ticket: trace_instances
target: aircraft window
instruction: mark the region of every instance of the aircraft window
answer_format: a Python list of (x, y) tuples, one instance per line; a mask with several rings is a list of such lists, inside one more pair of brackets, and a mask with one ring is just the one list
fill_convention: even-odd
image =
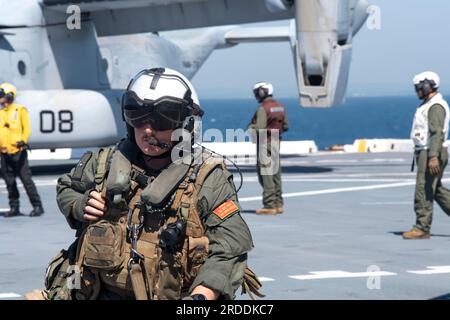
[(26, 63), (25, 65), (24, 61), (20, 60), (18, 63), (18, 70), (21, 76), (22, 74), (22, 76), (26, 75)]

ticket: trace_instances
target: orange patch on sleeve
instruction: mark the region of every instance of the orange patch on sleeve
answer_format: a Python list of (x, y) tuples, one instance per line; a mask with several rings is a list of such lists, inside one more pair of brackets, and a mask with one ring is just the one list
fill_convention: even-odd
[(226, 217), (239, 210), (239, 208), (232, 200), (228, 200), (215, 209), (213, 212), (215, 214), (221, 219), (224, 220)]

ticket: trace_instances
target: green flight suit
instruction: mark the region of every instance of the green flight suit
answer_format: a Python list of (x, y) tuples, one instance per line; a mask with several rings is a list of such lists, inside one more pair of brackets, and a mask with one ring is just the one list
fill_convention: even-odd
[[(414, 228), (429, 234), (431, 226), (433, 213), (433, 201), (435, 200), (445, 213), (450, 216), (450, 190), (444, 187), (441, 182), (442, 176), (448, 161), (448, 151), (446, 147), (443, 147), (444, 137), (443, 132), (445, 117), (445, 110), (441, 105), (435, 104), (430, 109), (428, 113), (429, 128), (430, 134), (430, 144), (428, 150), (422, 150), (415, 153), (415, 160), (417, 164), (416, 188), (415, 190), (414, 207), (416, 214), (416, 223)], [(436, 155), (440, 162), (440, 174), (435, 176), (431, 175), (428, 169), (428, 160)]]
[[(234, 299), (236, 290), (242, 283), (244, 271), (247, 265), (247, 252), (252, 249), (253, 245), (251, 234), (247, 225), (241, 216), (239, 211), (227, 217), (223, 220), (211, 212), (230, 197), (239, 206), (232, 175), (220, 168), (216, 168), (208, 176), (204, 182), (198, 196), (198, 208), (204, 218), (205, 234), (209, 240), (209, 250), (208, 257), (202, 266), (190, 289), (190, 293), (198, 284), (219, 291), (224, 299)], [(72, 228), (80, 230), (83, 228), (83, 209), (87, 202), (89, 193), (95, 187), (94, 180), (97, 164), (98, 154), (94, 154), (84, 165), (85, 168), (80, 179), (73, 179), (77, 166), (71, 172), (60, 177), (57, 184), (57, 202), (61, 211)], [(115, 297), (113, 293), (101, 293), (101, 298)], [(142, 168), (142, 163), (135, 163)]]
[[(279, 155), (279, 146), (272, 146), (270, 142), (260, 144), (258, 137), (256, 140), (257, 146), (257, 172), (258, 180), (263, 189), (263, 204), (264, 208), (278, 208), (283, 207), (282, 189), (281, 166)], [(257, 134), (259, 130), (263, 130), (267, 129), (267, 113), (261, 105), (257, 110), (252, 121), (248, 126), (248, 130), (255, 130)], [(273, 165), (271, 162), (263, 161), (261, 158), (261, 153), (265, 153), (268, 157), (272, 157), (272, 152), (277, 153), (278, 169), (274, 174), (262, 174), (262, 170)], [(280, 141), (281, 139), (281, 134), (289, 129), (287, 114), (285, 111), (282, 127), (282, 132), (280, 132)]]

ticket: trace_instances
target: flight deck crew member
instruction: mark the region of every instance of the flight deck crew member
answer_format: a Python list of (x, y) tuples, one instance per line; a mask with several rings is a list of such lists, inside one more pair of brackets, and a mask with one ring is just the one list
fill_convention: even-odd
[(450, 216), (450, 190), (444, 187), (441, 182), (444, 170), (448, 162), (448, 151), (445, 142), (447, 140), (449, 128), (449, 118), (450, 114), (448, 105), (441, 95), (438, 91), (440, 80), (437, 74), (433, 72), (424, 72), (415, 76), (413, 81), (417, 95), (423, 101), (416, 111), (412, 128), (411, 134), (415, 147), (415, 161), (418, 167), (417, 172), (414, 206), (416, 214), (416, 224), (410, 231), (403, 233), (403, 239), (428, 239), (430, 236), (430, 231), (433, 213), (433, 201), (435, 200), (446, 214)]
[(202, 112), (195, 89), (188, 79), (178, 72), (167, 68), (155, 68), (139, 72), (130, 83), (122, 98), (122, 110), (128, 133), (127, 137), (114, 147), (102, 149), (95, 153), (86, 153), (72, 171), (59, 179), (57, 185), (57, 202), (70, 227), (77, 230), (77, 243), (71, 255), (66, 252), (52, 260), (48, 270), (65, 270), (70, 263), (78, 265), (82, 273), (81, 287), (72, 291), (66, 289), (64, 272), (47, 272), (47, 286), (43, 296), (47, 299), (190, 299), (194, 300), (233, 299), (239, 285), (249, 292), (260, 286), (255, 275), (247, 268), (247, 253), (253, 246), (250, 232), (240, 213), (240, 208), (231, 174), (226, 168), (223, 159), (201, 149), (187, 154), (181, 163), (177, 157), (180, 153), (179, 142), (173, 135), (178, 129), (188, 133), (186, 150), (194, 151), (194, 137), (198, 135)]
[[(264, 214), (271, 215), (280, 214), (284, 212), (282, 193), (281, 166), (279, 162), (279, 143), (271, 143), (272, 138), (276, 133), (281, 138), (281, 133), (288, 131), (288, 122), (286, 112), (284, 106), (280, 103), (273, 99), (273, 87), (270, 83), (264, 82), (260, 82), (254, 85), (253, 92), (256, 99), (260, 104), (257, 110), (248, 126), (248, 130), (256, 133), (257, 153), (257, 173), (259, 182), (263, 189), (263, 208), (256, 210), (256, 214)], [(269, 168), (271, 165), (275, 169), (273, 173)], [(279, 163), (274, 166), (274, 161)]]
[(28, 139), (30, 134), (30, 124), (27, 110), (24, 106), (14, 103), (16, 95), (16, 88), (7, 82), (0, 85), (0, 101), (2, 108), (0, 111), (0, 139), (1, 167), (2, 175), (6, 183), (8, 192), (10, 211), (5, 214), (5, 217), (12, 217), (20, 214), (19, 192), (17, 187), (16, 180), (17, 175), (21, 179), (32, 206), (33, 208), (29, 215), (33, 217), (42, 215), (44, 212), (39, 194), (33, 181), (31, 171), (28, 164), (28, 157), (26, 148)]

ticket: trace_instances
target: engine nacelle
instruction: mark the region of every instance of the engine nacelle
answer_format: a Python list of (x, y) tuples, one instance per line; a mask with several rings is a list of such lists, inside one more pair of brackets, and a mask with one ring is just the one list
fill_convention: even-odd
[(367, 10), (368, 4), (366, 0), (314, 0), (308, 1), (300, 0), (295, 2), (295, 29), (291, 33), (291, 42), (296, 70), (301, 105), (305, 107), (328, 107), (341, 104), (344, 100), (346, 91), (351, 60), (353, 35), (360, 29), (367, 17)]

